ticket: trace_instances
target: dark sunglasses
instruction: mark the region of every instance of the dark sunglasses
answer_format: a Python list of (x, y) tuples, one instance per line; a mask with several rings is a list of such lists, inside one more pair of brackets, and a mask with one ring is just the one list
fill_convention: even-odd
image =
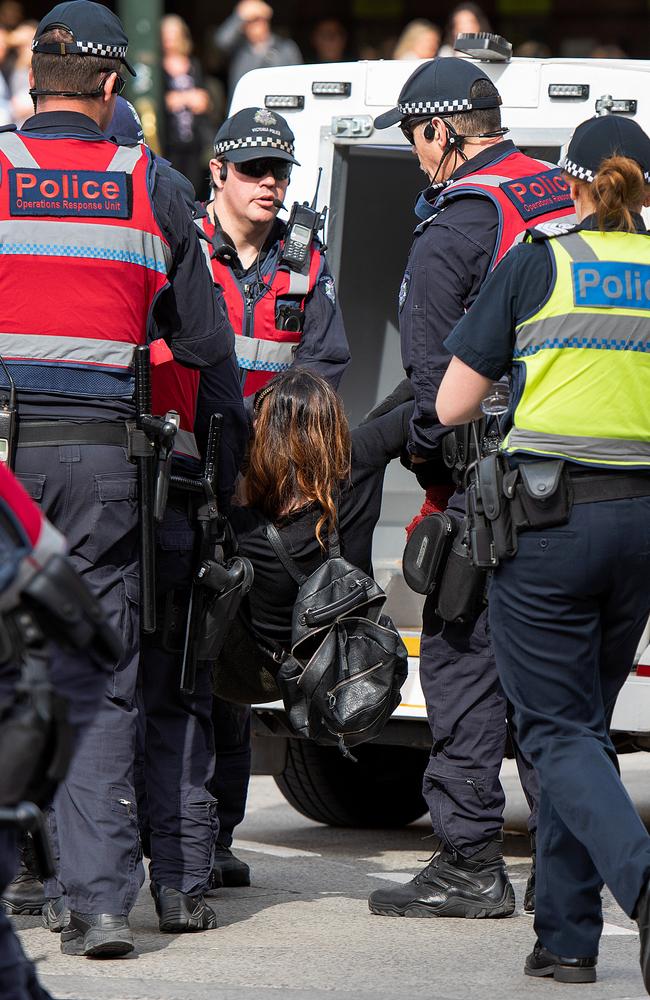
[[(116, 74), (116, 79), (113, 90), (113, 93), (119, 96), (122, 94), (126, 86), (126, 81), (118, 74)], [(102, 94), (106, 82), (111, 75), (116, 71), (111, 70), (106, 72), (106, 74), (102, 79), (95, 93), (98, 96)]]
[(405, 137), (410, 145), (414, 145), (414, 129), (420, 124), (431, 119), (430, 115), (426, 116), (413, 117), (400, 122), (399, 127)]
[(261, 178), (267, 176), (270, 172), (276, 180), (287, 180), (290, 176), (292, 167), (292, 163), (288, 161), (270, 157), (249, 160), (242, 162), (233, 164), (238, 172), (253, 178)]

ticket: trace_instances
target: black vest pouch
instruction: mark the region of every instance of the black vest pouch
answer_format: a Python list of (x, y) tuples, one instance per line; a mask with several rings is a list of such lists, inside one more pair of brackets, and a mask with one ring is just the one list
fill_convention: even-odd
[(447, 622), (463, 622), (470, 621), (477, 617), (484, 605), (487, 577), (487, 570), (476, 566), (472, 562), (465, 538), (465, 531), (460, 531), (454, 539), (441, 579), (438, 594), (437, 615)]
[(516, 489), (516, 499), (522, 515), (519, 530), (529, 530), (561, 526), (568, 522), (572, 507), (572, 494), (571, 481), (563, 460), (550, 460), (523, 464), (519, 466), (519, 482)]
[(485, 515), (491, 523), (494, 551), (497, 560), (513, 557), (517, 551), (517, 534), (511, 511), (511, 504), (506, 491), (507, 477), (510, 471), (505, 457), (497, 452), (484, 457), (478, 464), (478, 478), (480, 486), (480, 494)]

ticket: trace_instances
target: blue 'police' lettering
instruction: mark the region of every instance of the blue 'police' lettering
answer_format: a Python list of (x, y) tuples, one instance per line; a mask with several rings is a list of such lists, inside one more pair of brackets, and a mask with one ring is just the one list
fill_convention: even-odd
[(11, 216), (39, 216), (113, 218), (129, 218), (131, 213), (129, 176), (124, 173), (109, 171), (58, 170), (20, 168), (9, 170), (10, 204)]
[(548, 212), (573, 209), (573, 203), (570, 197), (569, 185), (559, 168), (553, 168), (533, 175), (502, 183), (500, 187), (526, 221)]
[(591, 263), (572, 262), (572, 276), (574, 305), (585, 307), (613, 307), (619, 309), (650, 310), (650, 265), (633, 264), (625, 262), (599, 261)]

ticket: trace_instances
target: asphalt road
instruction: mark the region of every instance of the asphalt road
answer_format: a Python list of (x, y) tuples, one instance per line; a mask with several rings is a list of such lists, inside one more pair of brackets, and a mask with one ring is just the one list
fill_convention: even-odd
[[(635, 928), (606, 892), (604, 902), (606, 924), (596, 985), (570, 986), (522, 977), (522, 963), (534, 940), (531, 918), (521, 913), (521, 900), (528, 871), (527, 838), (521, 833), (526, 811), (509, 761), (504, 765), (508, 804), (506, 851), (518, 902), (517, 915), (504, 920), (398, 919), (370, 915), (365, 901), (369, 892), (389, 881), (407, 880), (433, 849), (425, 819), (397, 832), (334, 830), (304, 819), (285, 803), (270, 777), (254, 778), (247, 819), (241, 828), (237, 851), (253, 868), (253, 884), (249, 889), (223, 890), (213, 900), (221, 925), (216, 931), (174, 937), (160, 934), (147, 884), (131, 917), (137, 940), (137, 953), (119, 961), (96, 961), (60, 956), (57, 937), (40, 928), (35, 917), (16, 920), (25, 946), (37, 961), (42, 979), (58, 1000), (377, 1000), (406, 1000), (423, 997), (439, 1000), (636, 1000), (646, 996), (638, 968), (638, 937)], [(650, 757), (641, 754), (621, 758), (629, 790), (650, 819)]]

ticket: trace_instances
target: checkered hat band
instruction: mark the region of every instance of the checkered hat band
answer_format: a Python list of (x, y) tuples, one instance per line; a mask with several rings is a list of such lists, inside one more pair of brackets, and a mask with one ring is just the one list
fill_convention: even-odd
[[(580, 180), (584, 180), (590, 183), (594, 181), (594, 175), (593, 171), (586, 167), (582, 167), (566, 157), (560, 162), (560, 167), (566, 172)], [(643, 170), (644, 181), (650, 185), (650, 172)]]
[(293, 144), (276, 138), (250, 137), (246, 137), (238, 139), (233, 139), (225, 140), (215, 143), (215, 154), (224, 154), (233, 150), (245, 148), (274, 148), (282, 150), (290, 155), (294, 154), (294, 148)]
[[(127, 46), (113, 45), (109, 45), (88, 41), (80, 41), (78, 40), (74, 43), (66, 43), (68, 46), (75, 45), (79, 54), (84, 54), (103, 57), (119, 59), (125, 59), (127, 52)], [(32, 43), (32, 48), (36, 50), (39, 45), (39, 39), (35, 39)]]
[(451, 101), (403, 103), (398, 105), (400, 112), (404, 115), (412, 115), (462, 112), (471, 110), (473, 106), (469, 99), (456, 99)]

